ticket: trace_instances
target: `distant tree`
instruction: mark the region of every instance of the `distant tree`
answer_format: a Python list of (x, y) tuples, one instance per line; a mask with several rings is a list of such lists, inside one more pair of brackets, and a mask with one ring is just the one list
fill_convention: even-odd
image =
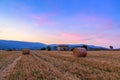
[(47, 46), (48, 51), (51, 51), (51, 47), (49, 46)]
[(14, 50), (10, 48), (6, 51), (12, 51)]
[(76, 48), (72, 48), (71, 51), (72, 51)]
[(46, 48), (42, 47), (44, 48), (39, 49), (42, 50), (46, 50)]
[(83, 45), (82, 48), (85, 48), (87, 51), (87, 48), (88, 50), (87, 45)]
[(109, 46), (109, 47), (112, 51), (113, 47), (113, 46)]

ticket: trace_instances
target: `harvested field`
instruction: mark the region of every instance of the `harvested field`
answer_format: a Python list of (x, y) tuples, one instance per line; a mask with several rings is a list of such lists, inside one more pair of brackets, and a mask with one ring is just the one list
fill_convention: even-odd
[(9, 73), (9, 72), (15, 64), (17, 59), (19, 59), (19, 58), (21, 54), (20, 52), (16, 51), (0, 51), (0, 80), (5, 78), (2, 78)]
[[(8, 62), (10, 62), (5, 65), (0, 65), (3, 68), (0, 68), (1, 71), (5, 69), (4, 67), (8, 67), (10, 64), (14, 63), (14, 60), (19, 57), (21, 56), (21, 57), (16, 63), (13, 67), (14, 68), (10, 70), (8, 74), (4, 76), (4, 79), (7, 80), (120, 80), (120, 51), (88, 51), (87, 57), (82, 57), (78, 58), (73, 56), (72, 52), (66, 51), (31, 51), (31, 54), (29, 55), (21, 55), (22, 53), (22, 51), (14, 51), (10, 52), (4, 51), (0, 51), (3, 53), (0, 53), (0, 64), (4, 64), (6, 58), (7, 63)], [(1, 77), (3, 78), (2, 75)], [(2, 63), (1, 61), (2, 59)]]

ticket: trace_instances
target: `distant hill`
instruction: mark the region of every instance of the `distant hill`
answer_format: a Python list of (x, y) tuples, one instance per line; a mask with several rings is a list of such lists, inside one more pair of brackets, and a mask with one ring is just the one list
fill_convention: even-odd
[[(47, 45), (43, 43), (35, 42), (28, 42), (20, 41), (6, 40), (0, 40), (0, 50), (7, 50), (11, 49), (18, 50), (22, 50), (24, 48), (28, 48), (32, 50), (39, 50), (43, 48), (46, 48), (47, 50), (47, 46), (50, 46), (51, 50), (57, 50), (57, 46), (60, 44), (53, 44)], [(101, 47), (101, 46), (87, 45), (88, 49), (89, 50), (106, 50), (109, 48)], [(85, 45), (87, 44), (64, 44), (69, 46), (69, 50), (72, 50), (74, 48), (80, 47), (84, 45)]]
[[(101, 46), (88, 45), (87, 46), (88, 50), (107, 50), (109, 49)], [(83, 45), (87, 45), (85, 44), (64, 44), (69, 46), (69, 50), (71, 50), (75, 48), (82, 47)], [(52, 50), (57, 50), (57, 46), (60, 44), (50, 44), (52, 45), (48, 45), (50, 46)]]
[(29, 42), (19, 41), (5, 40), (0, 40), (0, 49), (8, 50), (9, 49), (22, 50), (24, 48), (28, 48), (32, 50), (39, 50), (44, 47), (46, 48), (48, 46), (45, 44), (41, 43)]

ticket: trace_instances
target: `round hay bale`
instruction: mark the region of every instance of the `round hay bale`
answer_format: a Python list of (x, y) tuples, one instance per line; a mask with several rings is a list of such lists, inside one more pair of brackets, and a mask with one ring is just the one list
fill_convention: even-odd
[(87, 55), (87, 50), (84, 48), (75, 48), (73, 51), (73, 55), (77, 57), (86, 57)]
[(22, 50), (22, 54), (25, 55), (30, 54), (30, 50), (27, 48), (26, 48)]

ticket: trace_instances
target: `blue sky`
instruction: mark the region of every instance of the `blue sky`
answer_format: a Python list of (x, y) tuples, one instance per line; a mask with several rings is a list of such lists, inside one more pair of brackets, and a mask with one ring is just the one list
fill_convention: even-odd
[(120, 5), (120, 1), (118, 0), (0, 0), (0, 39), (14, 40), (27, 41), (38, 42), (42, 42), (48, 44), (55, 43), (60, 44), (73, 43), (78, 44), (76, 43), (87, 44), (100, 45), (102, 46), (109, 47), (109, 45), (113, 45), (115, 48), (120, 47), (120, 37), (119, 39), (120, 33)]

